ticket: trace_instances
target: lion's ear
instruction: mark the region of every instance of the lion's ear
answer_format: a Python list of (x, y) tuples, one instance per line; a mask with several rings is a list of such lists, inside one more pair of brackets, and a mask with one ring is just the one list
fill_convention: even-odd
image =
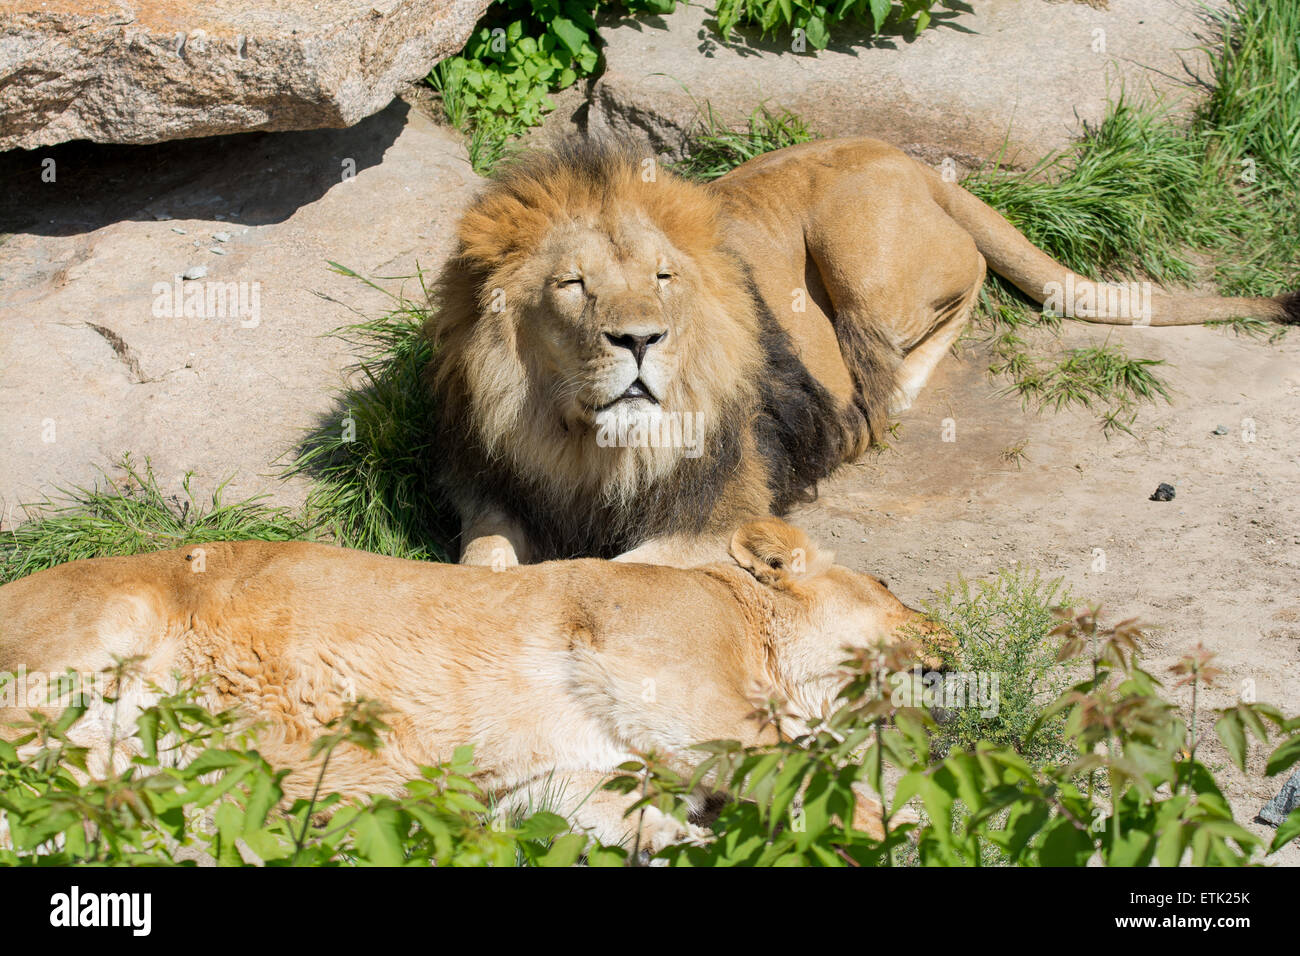
[(728, 550), (739, 566), (749, 571), (759, 582), (769, 586), (777, 586), (803, 576), (813, 569), (814, 563), (819, 567), (824, 563), (823, 556), (803, 531), (774, 517), (744, 523), (733, 535)]

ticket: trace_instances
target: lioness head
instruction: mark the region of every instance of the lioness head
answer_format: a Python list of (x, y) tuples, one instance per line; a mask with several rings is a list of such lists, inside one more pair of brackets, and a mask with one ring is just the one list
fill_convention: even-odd
[(832, 674), (850, 649), (872, 649), (905, 641), (914, 649), (917, 660), (928, 667), (941, 667), (943, 652), (952, 647), (952, 636), (898, 599), (880, 578), (835, 564), (833, 554), (817, 547), (803, 531), (773, 517), (743, 524), (734, 534), (729, 547), (733, 560), (760, 583), (786, 599), (774, 602), (774, 613), (784, 617), (778, 621), (778, 657), (794, 684)]
[(654, 158), (577, 147), (532, 158), (496, 179), (466, 211), (458, 229), (458, 248), (437, 287), (435, 386), (441, 407), (472, 433), (487, 459), (506, 462), (527, 481), (606, 502), (630, 499), (672, 470), (685, 454), (707, 455), (710, 441), (733, 423), (752, 391), (759, 361), (755, 314), (741, 265), (723, 250), (717, 202), (708, 190), (681, 180), (656, 165)]

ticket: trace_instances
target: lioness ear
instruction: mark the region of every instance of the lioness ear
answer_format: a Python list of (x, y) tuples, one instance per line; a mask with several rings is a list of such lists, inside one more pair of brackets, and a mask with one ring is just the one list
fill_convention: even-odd
[(822, 556), (803, 531), (775, 518), (767, 518), (746, 523), (735, 532), (731, 540), (729, 551), (739, 566), (749, 571), (759, 582), (769, 586), (778, 586), (808, 573), (815, 563), (819, 566), (823, 563)]

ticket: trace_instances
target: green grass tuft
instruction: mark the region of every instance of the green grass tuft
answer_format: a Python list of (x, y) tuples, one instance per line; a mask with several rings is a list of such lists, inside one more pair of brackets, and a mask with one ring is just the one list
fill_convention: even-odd
[(772, 111), (765, 103), (751, 113), (745, 130), (737, 131), (721, 123), (717, 118), (711, 105), (706, 103), (701, 128), (690, 140), (686, 157), (671, 168), (685, 176), (701, 181), (710, 181), (718, 178), (737, 166), (761, 154), (816, 139), (802, 119), (787, 110)]
[(157, 551), (198, 543), (249, 539), (280, 541), (313, 538), (312, 529), (290, 510), (265, 504), (259, 496), (234, 504), (223, 503), (224, 483), (215, 490), (206, 504), (197, 501), (190, 489), (190, 475), (183, 480), (183, 497), (162, 492), (148, 461), (141, 472), (126, 455), (119, 464), (124, 476), (114, 479), (104, 472), (104, 483), (93, 488), (61, 489), (59, 495), (28, 508), (32, 518), (0, 534), (0, 583), (4, 583), (68, 561)]
[(1070, 754), (1063, 716), (1046, 721), (1032, 737), (1030, 732), (1046, 705), (1066, 688), (1069, 674), (1057, 661), (1058, 642), (1050, 633), (1058, 623), (1051, 608), (1072, 603), (1060, 580), (1044, 580), (1038, 572), (1017, 568), (1000, 570), (994, 579), (973, 583), (963, 578), (948, 587), (924, 607), (927, 614), (950, 631), (961, 648), (950, 665), (963, 672), (998, 674), (998, 710), (990, 718), (974, 707), (952, 709), (938, 728), (933, 743), (935, 753), (940, 756), (985, 742), (1013, 748), (1036, 766), (1064, 761)]
[(305, 474), (312, 482), (305, 510), (312, 520), (345, 546), (406, 558), (447, 560), (456, 526), (436, 487), (435, 470), (440, 459), (430, 434), (433, 406), (423, 375), (433, 349), (421, 330), (429, 312), (423, 276), (418, 276), (424, 299), (415, 302), (387, 290), (333, 262), (335, 270), (362, 281), (392, 297), (395, 306), (380, 317), (345, 327), (336, 332), (355, 346), (361, 356), (356, 367), (362, 382), (340, 399), (334, 414), (320, 424), (305, 441), (288, 474)]
[(1267, 295), (1300, 287), (1300, 214), (1296, 211), (1300, 190), (1300, 7), (1291, 0), (1233, 0), (1221, 20), (1222, 39), (1210, 49), (1213, 88), (1196, 117), (1195, 127), (1206, 138), (1205, 177), (1221, 184), (1229, 199), (1219, 205), (1227, 229), (1243, 241), (1223, 247), (1233, 253), (1218, 262), (1215, 279), (1226, 294)]
[(1195, 138), (1174, 124), (1162, 109), (1135, 107), (1120, 97), (1099, 126), (1086, 128), (1081, 139), (1023, 172), (1007, 172), (991, 167), (976, 171), (963, 182), (964, 187), (1001, 212), (1033, 243), (1077, 273), (1106, 278), (1142, 273), (1160, 282), (1192, 279), (1192, 268), (1182, 254), (1188, 243), (1203, 245), (1211, 239), (1210, 226), (1195, 222), (1195, 206), (1188, 187), (1200, 177), (1199, 149)]

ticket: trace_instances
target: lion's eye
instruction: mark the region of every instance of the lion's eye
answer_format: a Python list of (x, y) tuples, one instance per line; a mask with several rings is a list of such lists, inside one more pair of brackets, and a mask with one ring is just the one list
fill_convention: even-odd
[(658, 281), (662, 283), (672, 280), (676, 276), (672, 273), (667, 271), (660, 271), (657, 275)]
[(580, 276), (570, 275), (557, 277), (556, 282), (557, 287), (562, 288), (581, 288), (583, 284), (583, 280)]

